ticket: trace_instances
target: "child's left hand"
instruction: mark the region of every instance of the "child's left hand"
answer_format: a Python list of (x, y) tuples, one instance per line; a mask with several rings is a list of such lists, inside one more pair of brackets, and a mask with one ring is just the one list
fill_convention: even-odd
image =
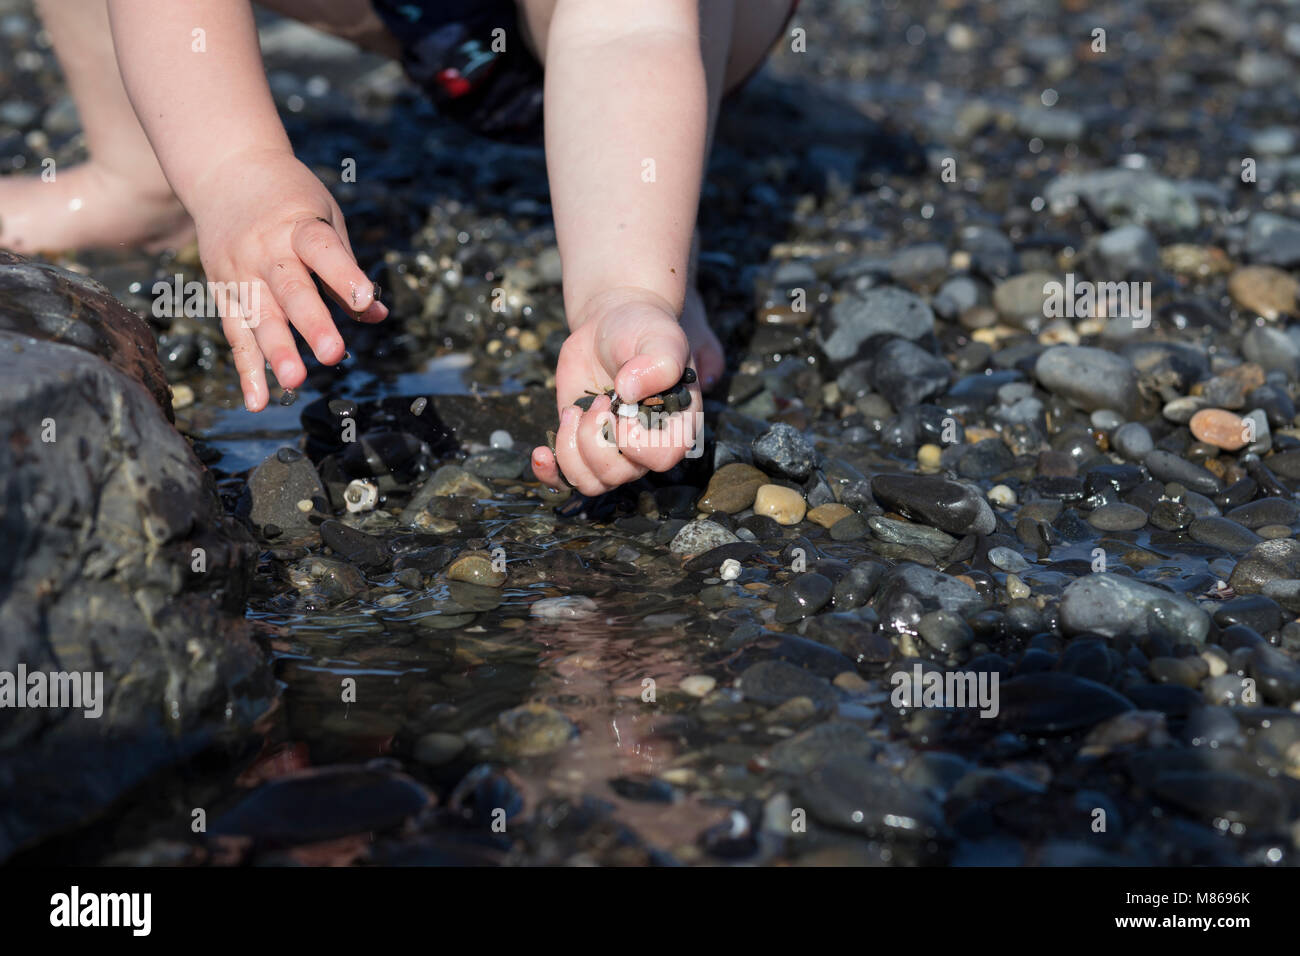
[[(692, 360), (689, 341), (669, 303), (652, 294), (620, 289), (588, 310), (591, 317), (576, 326), (562, 348), (556, 372), (557, 403), (560, 415), (554, 453), (545, 445), (533, 449), (532, 469), (541, 482), (558, 489), (566, 479), (585, 495), (598, 495), (644, 475), (648, 470), (665, 471), (677, 464), (694, 444), (702, 422), (702, 400), (699, 384), (690, 384), (691, 402), (689, 408), (668, 418), (660, 428), (644, 429), (635, 417), (627, 418), (611, 412), (611, 400), (604, 393), (611, 385), (622, 402), (633, 403), (676, 385)], [(573, 403), (592, 391), (598, 395), (585, 413)]]

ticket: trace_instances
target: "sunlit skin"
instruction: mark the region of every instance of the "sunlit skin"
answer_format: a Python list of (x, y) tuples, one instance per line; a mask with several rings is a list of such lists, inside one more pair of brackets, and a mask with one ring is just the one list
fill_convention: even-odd
[[(533, 471), (542, 482), (594, 495), (679, 462), (696, 441), (703, 395), (723, 374), (723, 356), (694, 285), (692, 247), (705, 160), (721, 95), (760, 62), (789, 11), (789, 0), (748, 0), (740, 18), (733, 0), (520, 0), (525, 39), (545, 66), (546, 155), (569, 329), (556, 369), (556, 451), (542, 445), (532, 452)], [(222, 317), (247, 409), (259, 412), (269, 401), (268, 366), (281, 388), (296, 388), (307, 378), (294, 330), (322, 364), (334, 365), (345, 357), (344, 343), (313, 280), (360, 322), (381, 322), (388, 313), (354, 256), (339, 208), (320, 179), (294, 156), (267, 85), (251, 8), (246, 0), (44, 0), (39, 5), (82, 119), (91, 159), (48, 184), (33, 177), (0, 178), (0, 245), (26, 252), (122, 245), (162, 248), (195, 237), (208, 281), (258, 287), (259, 315)], [(273, 0), (272, 8), (391, 56), (397, 47), (365, 0)], [(604, 396), (584, 412), (572, 404), (586, 392), (614, 388), (623, 402), (635, 402), (676, 385), (687, 366), (698, 372), (690, 407), (668, 427), (647, 431), (634, 419), (614, 417)]]

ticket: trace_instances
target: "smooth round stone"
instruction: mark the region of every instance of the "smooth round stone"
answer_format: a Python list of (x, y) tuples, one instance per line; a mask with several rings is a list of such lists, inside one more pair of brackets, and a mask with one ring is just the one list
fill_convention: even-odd
[(1288, 526), (1300, 519), (1300, 505), (1283, 498), (1269, 497), (1246, 503), (1232, 509), (1226, 513), (1226, 517), (1248, 528), (1260, 529), (1267, 525), (1275, 525)]
[(1150, 433), (1146, 426), (1137, 422), (1128, 422), (1116, 429), (1111, 439), (1112, 446), (1116, 452), (1129, 461), (1140, 461), (1150, 452), (1154, 449), (1154, 442)]
[(1258, 534), (1228, 519), (1220, 517), (1202, 517), (1194, 520), (1189, 527), (1189, 532), (1194, 540), (1222, 548), (1232, 554), (1243, 554), (1263, 540)]
[(1189, 425), (1191, 432), (1198, 440), (1227, 451), (1235, 451), (1247, 445), (1247, 427), (1244, 419), (1229, 411), (1214, 408), (1199, 410), (1191, 419)]
[(1250, 549), (1239, 561), (1229, 579), (1229, 586), (1239, 594), (1249, 594), (1260, 593), (1268, 582), (1277, 579), (1300, 579), (1300, 543), (1293, 539), (1266, 540)]
[(1171, 532), (1181, 531), (1189, 526), (1195, 517), (1191, 509), (1183, 502), (1165, 498), (1157, 502), (1153, 508), (1150, 517), (1151, 524), (1161, 530)]
[(855, 513), (852, 509), (845, 505), (838, 503), (827, 503), (808, 510), (806, 517), (809, 521), (821, 527), (829, 529), (842, 519)]
[(716, 679), (707, 675), (692, 675), (682, 679), (678, 687), (685, 693), (693, 697), (702, 698), (712, 691), (717, 685)]
[(779, 524), (786, 526), (798, 524), (805, 516), (807, 509), (806, 500), (796, 491), (779, 485), (767, 484), (757, 488), (753, 509), (755, 513), (772, 518)]
[(880, 503), (906, 517), (932, 526), (953, 534), (991, 534), (996, 526), (996, 518), (988, 502), (976, 487), (937, 476), (882, 474), (872, 478), (871, 489), (874, 496)]
[(806, 697), (821, 709), (833, 704), (836, 698), (829, 681), (793, 664), (778, 660), (767, 660), (753, 664), (740, 675), (737, 686), (746, 699), (763, 706), (777, 706), (795, 697)]
[(1149, 670), (1152, 676), (1158, 683), (1172, 683), (1196, 689), (1208, 672), (1208, 668), (1202, 661), (1200, 668), (1193, 664), (1190, 658), (1156, 657), (1149, 662)]
[(768, 481), (766, 474), (757, 468), (744, 463), (734, 462), (725, 465), (714, 473), (697, 505), (698, 510), (706, 513), (719, 512), (735, 514), (752, 506), (759, 488)]
[(918, 625), (918, 633), (926, 644), (943, 654), (951, 654), (966, 648), (974, 639), (974, 634), (970, 626), (958, 615), (950, 611), (940, 609), (923, 615)]
[(1291, 529), (1285, 525), (1266, 525), (1256, 529), (1256, 533), (1263, 539), (1268, 540), (1272, 540), (1290, 537), (1292, 533)]
[(989, 549), (988, 554), (989, 561), (995, 566), (1004, 571), (1017, 572), (1026, 570), (1030, 565), (1020, 553), (1009, 547), (997, 547)]
[(524, 757), (541, 756), (558, 750), (579, 734), (577, 728), (560, 710), (534, 702), (503, 712), (498, 716), (496, 724), (498, 739), (504, 749), (513, 756)]
[(1162, 409), (1162, 416), (1169, 421), (1179, 424), (1187, 424), (1196, 412), (1204, 408), (1209, 404), (1207, 400), (1199, 396), (1183, 396), (1172, 400), (1164, 405)]
[(1090, 416), (1090, 422), (1093, 427), (1102, 431), (1110, 432), (1118, 428), (1124, 421), (1123, 417), (1108, 409), (1100, 409), (1093, 412)]
[(1138, 372), (1128, 359), (1109, 351), (1095, 347), (1062, 345), (1046, 349), (1035, 362), (1034, 374), (1044, 388), (1086, 411), (1111, 409), (1125, 415), (1132, 414), (1138, 403)]
[(869, 529), (868, 519), (859, 514), (853, 513), (836, 522), (830, 529), (830, 535), (831, 539), (838, 542), (845, 541), (854, 541), (865, 537)]
[(1270, 321), (1278, 319), (1280, 315), (1296, 312), (1297, 296), (1300, 292), (1300, 283), (1282, 270), (1268, 266), (1249, 266), (1237, 270), (1229, 277), (1228, 292), (1237, 305), (1248, 312), (1253, 312)]
[(438, 766), (448, 763), (454, 759), (465, 749), (466, 741), (461, 735), (449, 733), (434, 732), (423, 735), (417, 740), (413, 749), (413, 756), (418, 762), (430, 766)]
[(807, 572), (799, 575), (785, 585), (778, 596), (776, 608), (776, 620), (780, 623), (791, 623), (813, 615), (829, 604), (835, 587), (830, 579), (823, 575), (815, 572)]
[(1017, 503), (1018, 499), (1015, 491), (1005, 484), (1000, 484), (992, 486), (987, 495), (989, 501), (994, 505), (999, 507), (1008, 508), (1014, 507)]
[(1102, 572), (1072, 581), (1063, 591), (1059, 606), (1060, 627), (1067, 634), (1090, 634), (1112, 637), (1124, 635), (1141, 638), (1154, 634), (1171, 634), (1195, 644), (1204, 643), (1211, 624), (1210, 616), (1201, 608), (1185, 598), (1154, 586), (1113, 573)]
[(1156, 479), (1166, 482), (1176, 482), (1192, 490), (1206, 495), (1215, 494), (1223, 490), (1223, 483), (1219, 478), (1204, 468), (1167, 451), (1157, 449), (1145, 456), (1144, 464)]
[(1139, 530), (1147, 524), (1148, 516), (1140, 507), (1118, 502), (1095, 509), (1088, 517), (1088, 523), (1099, 530), (1114, 532)]
[(530, 615), (545, 620), (586, 620), (595, 616), (598, 609), (596, 602), (589, 597), (581, 595), (567, 595), (542, 599), (530, 605)]
[(675, 555), (698, 555), (721, 546), (738, 542), (739, 538), (731, 531), (711, 519), (690, 521), (678, 531), (670, 543), (670, 549)]
[(508, 431), (502, 429), (498, 429), (493, 431), (489, 437), (489, 443), (490, 447), (500, 449), (512, 449), (514, 445), (514, 439)]
[(929, 472), (940, 471), (942, 458), (942, 448), (936, 444), (926, 443), (919, 448), (917, 454), (917, 464), (919, 470)]
[(461, 555), (448, 566), (446, 576), (452, 580), (489, 587), (498, 588), (505, 584), (507, 577), (505, 570), (496, 570), (492, 556), (482, 552), (469, 552)]

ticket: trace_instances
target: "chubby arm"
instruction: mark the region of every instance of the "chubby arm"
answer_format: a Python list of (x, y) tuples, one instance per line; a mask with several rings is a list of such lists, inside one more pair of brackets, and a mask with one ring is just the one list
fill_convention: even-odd
[(365, 321), (378, 321), (387, 314), (352, 254), (340, 210), (319, 179), (296, 159), (269, 92), (249, 0), (107, 0), (117, 56), (127, 93), (172, 187), (195, 220), (204, 268), (210, 282), (239, 283), (251, 293), (222, 317), (248, 409), (258, 411), (268, 403), (265, 364), (269, 362), (282, 387), (297, 387), (307, 375), (288, 324), (307, 340), (319, 361), (331, 365), (344, 357), (344, 344), (310, 276), (313, 272), (344, 307)]
[(599, 494), (647, 473), (672, 468), (694, 444), (702, 423), (700, 385), (691, 383), (692, 407), (657, 427), (643, 428), (635, 418), (613, 417), (609, 398), (598, 396), (585, 413), (573, 405), (585, 391), (613, 387), (624, 402), (636, 402), (675, 385), (692, 362), (691, 344), (681, 322), (708, 137), (709, 87), (701, 47), (698, 0), (557, 0), (546, 37), (545, 123), (547, 160), (570, 334), (561, 352), (555, 380), (560, 419), (553, 448), (537, 447), (531, 462), (538, 478), (555, 487), (563, 477), (585, 494)]
[(265, 76), (250, 3), (242, 0), (109, 0), (110, 21), (120, 68), (128, 94), (171, 185), (186, 208), (194, 212), (217, 199), (203, 181), (235, 156), (260, 152), (292, 154), (292, 148), (277, 113)]
[(557, 237), (565, 274), (564, 295), (571, 328), (591, 318), (593, 299), (620, 289), (643, 289), (662, 299), (676, 314), (681, 312), (707, 145), (708, 92), (700, 45), (698, 0), (558, 0), (546, 40), (547, 66), (545, 85), (546, 151)]

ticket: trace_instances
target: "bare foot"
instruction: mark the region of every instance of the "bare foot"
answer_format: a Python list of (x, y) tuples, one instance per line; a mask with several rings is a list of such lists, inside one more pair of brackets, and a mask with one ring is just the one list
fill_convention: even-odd
[(148, 251), (182, 247), (195, 238), (194, 223), (166, 184), (147, 188), (92, 161), (65, 171), (58, 171), (54, 180), (47, 182), (36, 176), (9, 176), (0, 178), (0, 246), (24, 254), (122, 246), (143, 247)]
[(703, 391), (708, 391), (721, 377), (725, 369), (725, 360), (720, 342), (710, 326), (702, 299), (697, 289), (690, 287), (686, 294), (681, 324), (688, 337)]

